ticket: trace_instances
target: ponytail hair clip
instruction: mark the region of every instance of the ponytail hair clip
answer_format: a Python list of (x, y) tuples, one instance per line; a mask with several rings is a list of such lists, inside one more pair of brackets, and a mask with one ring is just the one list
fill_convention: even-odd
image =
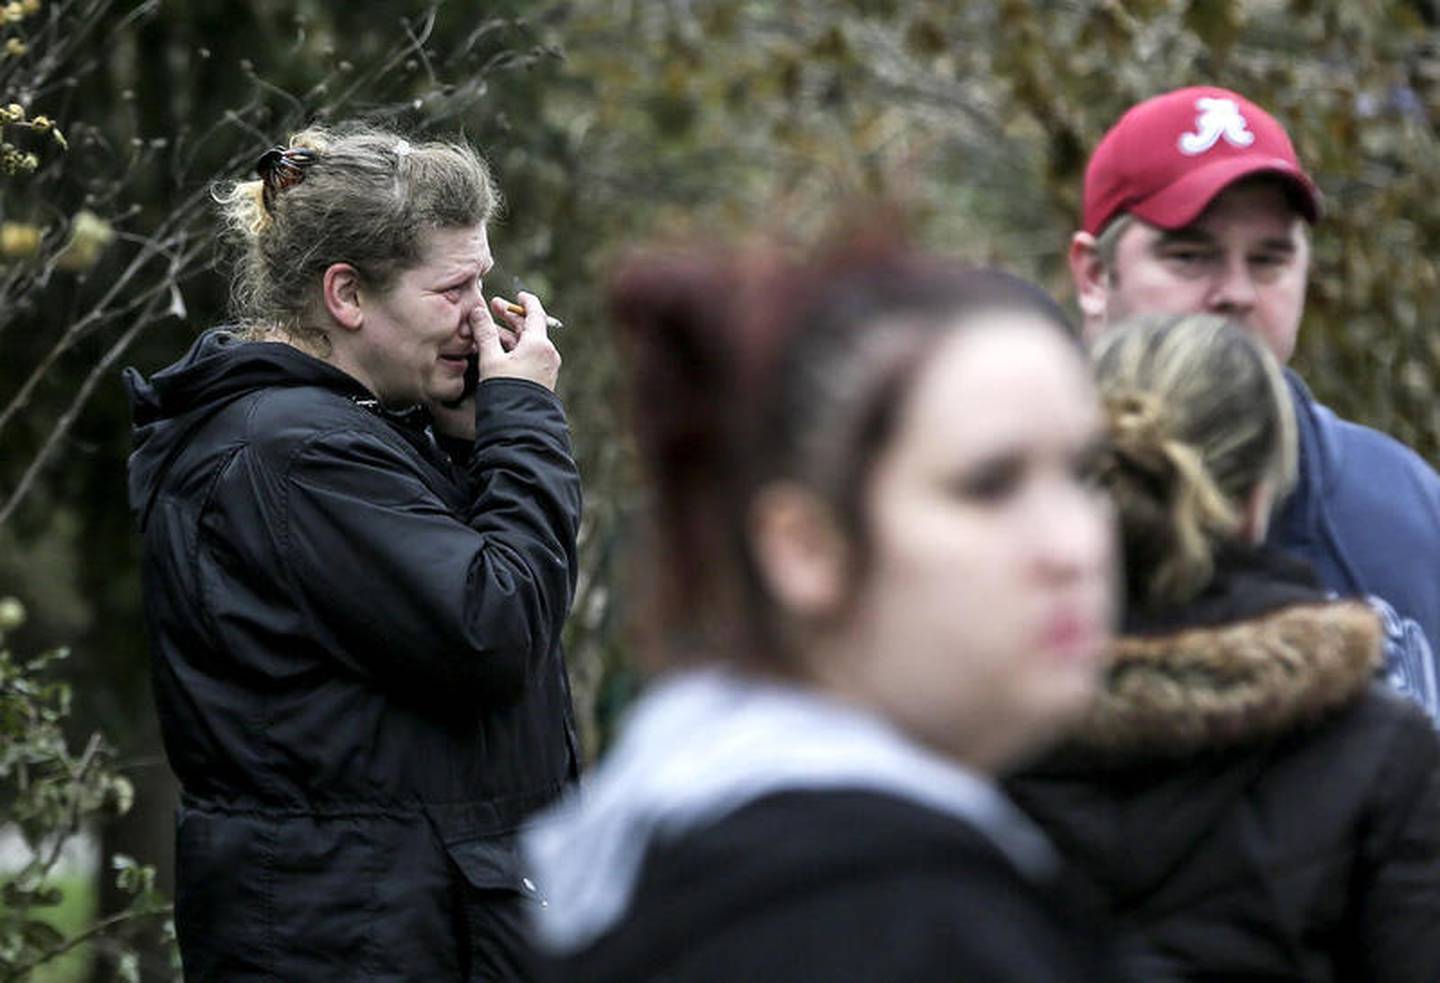
[(267, 210), (272, 210), (275, 195), (304, 181), (306, 170), (319, 159), (316, 151), (306, 148), (282, 147), (276, 146), (263, 153), (257, 162), (255, 169), (262, 181), (262, 199)]

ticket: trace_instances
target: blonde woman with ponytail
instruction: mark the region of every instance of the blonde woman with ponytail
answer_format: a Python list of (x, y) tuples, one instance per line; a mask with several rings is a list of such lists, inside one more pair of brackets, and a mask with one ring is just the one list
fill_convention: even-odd
[(1091, 358), (1108, 418), (1110, 443), (1102, 477), (1116, 504), (1125, 568), (1126, 611), (1099, 698), (1060, 748), (1009, 781), (1009, 789), (1106, 903), (1133, 977), (1140, 980), (1434, 981), (1440, 978), (1440, 743), (1421, 709), (1377, 679), (1387, 638), (1381, 616), (1366, 600), (1338, 600), (1324, 592), (1304, 564), (1263, 545), (1271, 509), (1290, 487), (1296, 468), (1295, 426), (1280, 370), (1270, 354), (1241, 329), (1217, 317), (1190, 315), (1133, 321), (1100, 339)]
[(128, 489), (139, 532), (159, 724), (182, 797), (177, 811), (174, 922), (187, 980), (255, 981), (523, 979), (525, 924), (540, 898), (515, 856), (515, 832), (530, 813), (557, 797), (578, 773), (579, 757), (560, 637), (577, 578), (580, 489), (563, 406), (554, 391), (560, 360), (537, 296), (497, 297), (484, 281), (495, 263), (487, 230), (500, 198), (484, 159), (462, 139), (426, 140), (359, 122), (310, 127), (258, 156), (253, 172), (214, 191), (233, 248), (232, 323), (201, 332), (186, 355), (150, 376), (126, 370), (135, 426)]

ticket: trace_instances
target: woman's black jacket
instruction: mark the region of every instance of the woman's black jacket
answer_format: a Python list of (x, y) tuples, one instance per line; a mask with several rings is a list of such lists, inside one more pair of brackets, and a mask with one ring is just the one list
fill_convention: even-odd
[(510, 835), (531, 811), (555, 797), (576, 772), (575, 739), (559, 636), (575, 585), (580, 493), (561, 404), (549, 390), (521, 380), (488, 380), (478, 387), (476, 440), (458, 468), (412, 420), (389, 415), (349, 376), (284, 344), (242, 342), (222, 332), (208, 332), (183, 360), (146, 382), (128, 371), (137, 443), (130, 464), (130, 499), (141, 529), (143, 585), (163, 738), (184, 795), (178, 818), (176, 922), (189, 979), (438, 979), (459, 977), (456, 899), (467, 889), (521, 891)]
[(1141, 980), (1247, 980), (1433, 982), (1440, 979), (1440, 745), (1421, 709), (1372, 680), (1383, 640), (1375, 615), (1364, 602), (1328, 600), (1288, 561), (1272, 554), (1235, 551), (1224, 556), (1216, 581), (1199, 601), (1181, 610), (1130, 621), (1110, 667), (1103, 698), (1070, 745), (1006, 786), (1107, 902), (1134, 977)]
[(632, 902), (620, 926), (583, 951), (541, 962), (534, 974), (538, 980), (619, 983), (623, 981), (892, 981), (964, 980), (968, 983), (1107, 983), (1115, 978), (1107, 945), (1082, 897), (1074, 897), (1058, 879), (1035, 880), (1025, 874), (986, 837), (963, 821), (901, 798), (865, 791), (827, 789), (784, 792), (762, 798), (709, 827), (649, 851)]

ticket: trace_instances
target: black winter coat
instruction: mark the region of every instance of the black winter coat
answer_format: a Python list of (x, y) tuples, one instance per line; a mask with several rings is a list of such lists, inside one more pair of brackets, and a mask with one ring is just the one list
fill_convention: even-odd
[(582, 951), (543, 964), (535, 975), (542, 980), (614, 983), (649, 980), (699, 981), (965, 981), (969, 983), (1103, 983), (1114, 978), (1104, 937), (1062, 883), (1030, 880), (987, 838), (957, 818), (900, 798), (870, 791), (829, 790), (784, 792), (762, 798), (714, 824), (650, 850), (622, 925)]
[(1103, 698), (1070, 746), (1008, 783), (1007, 789), (1108, 901), (1133, 976), (1142, 981), (1214, 980), (1370, 981), (1432, 983), (1440, 979), (1440, 744), (1427, 719), (1411, 702), (1372, 681), (1383, 638), (1375, 615), (1365, 603), (1326, 600), (1290, 562), (1262, 552), (1226, 556), (1216, 581), (1198, 602), (1182, 611), (1131, 622), (1117, 645)]
[(574, 589), (580, 492), (562, 408), (548, 389), (520, 380), (489, 380), (478, 387), (478, 435), (461, 471), (414, 421), (386, 414), (353, 378), (284, 344), (245, 342), (211, 331), (180, 362), (145, 382), (129, 369), (137, 446), (130, 463), (130, 499), (143, 535), (143, 582), (162, 734), (184, 795), (178, 818), (176, 923), (189, 979), (456, 979), (463, 971), (459, 902), (479, 890), (510, 898), (523, 889), (510, 835), (531, 811), (554, 798), (576, 773), (576, 747), (559, 635)]

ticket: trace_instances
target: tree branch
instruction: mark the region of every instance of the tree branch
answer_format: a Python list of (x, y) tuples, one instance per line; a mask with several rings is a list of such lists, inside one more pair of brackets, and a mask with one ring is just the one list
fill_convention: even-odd
[(127, 922), (160, 915), (173, 914), (173, 905), (165, 904), (123, 911), (100, 920), (84, 931), (68, 939), (64, 943), (32, 960), (8, 971), (6, 979), (19, 981), (25, 979), (39, 967), (65, 954), (78, 946), (107, 933), (112, 929)]

